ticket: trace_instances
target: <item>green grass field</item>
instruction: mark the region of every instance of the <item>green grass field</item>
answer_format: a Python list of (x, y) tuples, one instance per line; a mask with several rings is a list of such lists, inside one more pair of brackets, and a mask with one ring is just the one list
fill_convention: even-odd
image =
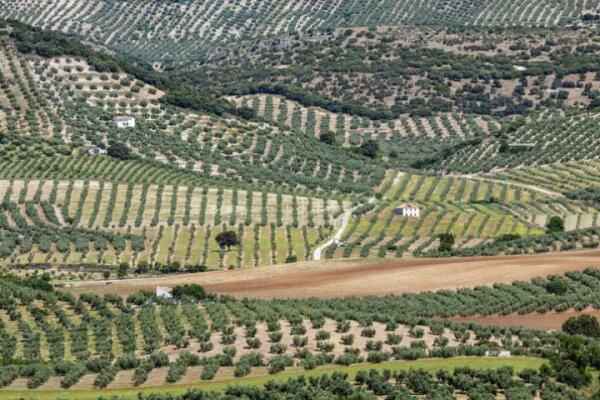
[[(311, 371), (306, 371), (298, 369), (273, 376), (266, 374), (266, 368), (258, 370), (252, 376), (245, 378), (222, 377), (210, 382), (202, 382), (191, 384), (149, 387), (142, 389), (135, 388), (108, 390), (77, 390), (69, 389), (69, 398), (80, 400), (94, 400), (101, 396), (117, 396), (121, 399), (136, 399), (139, 392), (147, 393), (161, 393), (180, 394), (190, 389), (200, 389), (212, 391), (220, 391), (231, 385), (250, 385), (261, 386), (271, 380), (282, 381), (302, 375), (306, 377), (336, 372), (347, 373), (352, 380), (358, 371), (371, 369), (382, 370), (386, 369), (395, 370), (406, 370), (412, 368), (421, 368), (431, 372), (442, 369), (450, 371), (459, 367), (468, 367), (478, 369), (493, 369), (508, 366), (513, 367), (517, 372), (529, 368), (537, 369), (544, 363), (543, 359), (528, 357), (500, 358), (460, 357), (447, 359), (424, 359), (413, 361), (393, 361), (376, 364), (357, 364), (345, 367), (333, 366), (324, 366)], [(66, 398), (63, 390), (1, 390), (0, 398), (7, 400), (16, 400), (26, 398), (41, 400), (57, 400)]]

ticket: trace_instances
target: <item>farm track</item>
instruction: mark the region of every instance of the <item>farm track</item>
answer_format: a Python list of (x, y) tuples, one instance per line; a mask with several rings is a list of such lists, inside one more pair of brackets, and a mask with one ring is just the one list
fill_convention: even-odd
[(91, 291), (100, 294), (112, 293), (127, 295), (140, 290), (154, 290), (156, 285), (171, 286), (187, 283), (196, 283), (202, 285), (210, 292), (232, 295), (239, 298), (248, 297), (265, 299), (278, 298), (306, 298), (310, 297), (329, 298), (347, 296), (383, 295), (489, 285), (498, 282), (510, 283), (516, 280), (527, 280), (537, 276), (546, 276), (600, 265), (600, 250), (513, 256), (475, 257), (468, 258), (374, 261), (363, 260), (307, 262), (291, 265), (191, 274), (114, 281), (109, 286), (103, 281), (75, 283), (67, 289), (75, 294)]
[(337, 240), (341, 240), (341, 238), (348, 225), (351, 216), (352, 210), (346, 210), (342, 218), (340, 227), (338, 228), (333, 237), (321, 245), (314, 251), (313, 260), (317, 261), (321, 260), (321, 256), (323, 251), (324, 250), (331, 245)]

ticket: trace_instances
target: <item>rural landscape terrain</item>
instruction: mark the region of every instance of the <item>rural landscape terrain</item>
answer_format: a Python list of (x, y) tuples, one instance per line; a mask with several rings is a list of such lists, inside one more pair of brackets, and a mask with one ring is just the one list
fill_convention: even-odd
[(600, 400), (600, 0), (268, 0), (0, 0), (0, 399), (277, 400), (324, 399), (371, 400)]

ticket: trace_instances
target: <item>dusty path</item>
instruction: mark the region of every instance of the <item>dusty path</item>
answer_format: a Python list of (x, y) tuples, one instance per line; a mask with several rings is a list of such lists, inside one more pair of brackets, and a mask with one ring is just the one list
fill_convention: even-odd
[(323, 250), (324, 250), (332, 244), (337, 240), (340, 240), (348, 224), (353, 210), (351, 209), (345, 211), (342, 217), (341, 224), (334, 236), (314, 250), (313, 261), (321, 261), (321, 254)]
[(129, 294), (142, 289), (154, 290), (156, 285), (169, 286), (186, 283), (202, 284), (208, 291), (240, 297), (273, 298), (296, 298), (317, 297), (328, 298), (354, 295), (358, 296), (396, 294), (482, 285), (519, 280), (527, 280), (533, 277), (564, 273), (571, 270), (581, 270), (591, 266), (600, 267), (600, 250), (529, 255), (439, 259), (423, 259), (376, 261), (338, 261), (305, 262), (293, 265), (275, 266), (247, 269), (229, 270), (141, 279), (115, 281), (110, 285), (100, 282), (80, 282), (66, 289), (74, 293), (92, 291), (101, 294), (110, 293)]

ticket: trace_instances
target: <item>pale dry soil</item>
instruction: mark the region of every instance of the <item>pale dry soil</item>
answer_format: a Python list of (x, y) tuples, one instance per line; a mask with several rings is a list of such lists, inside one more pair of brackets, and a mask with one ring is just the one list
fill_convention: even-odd
[(569, 310), (562, 312), (551, 311), (544, 313), (537, 313), (519, 314), (513, 313), (506, 315), (500, 315), (496, 314), (487, 316), (477, 315), (466, 317), (453, 317), (452, 320), (460, 322), (472, 322), (484, 325), (493, 325), (505, 327), (520, 327), (533, 329), (554, 330), (561, 329), (562, 325), (567, 319), (583, 314), (594, 316), (600, 319), (600, 310), (587, 309), (582, 311), (573, 310)]
[(172, 286), (188, 283), (200, 284), (210, 292), (232, 295), (239, 298), (248, 297), (265, 299), (278, 298), (304, 298), (313, 297), (328, 298), (350, 296), (382, 295), (488, 285), (498, 282), (510, 283), (516, 280), (528, 280), (534, 277), (558, 274), (600, 265), (600, 250), (509, 256), (431, 259), (391, 260), (342, 260), (312, 261), (294, 264), (247, 269), (231, 270), (112, 281), (110, 285), (103, 281), (74, 283), (65, 289), (76, 294), (89, 291), (101, 294), (112, 293), (127, 295), (140, 290), (154, 290), (157, 285)]

